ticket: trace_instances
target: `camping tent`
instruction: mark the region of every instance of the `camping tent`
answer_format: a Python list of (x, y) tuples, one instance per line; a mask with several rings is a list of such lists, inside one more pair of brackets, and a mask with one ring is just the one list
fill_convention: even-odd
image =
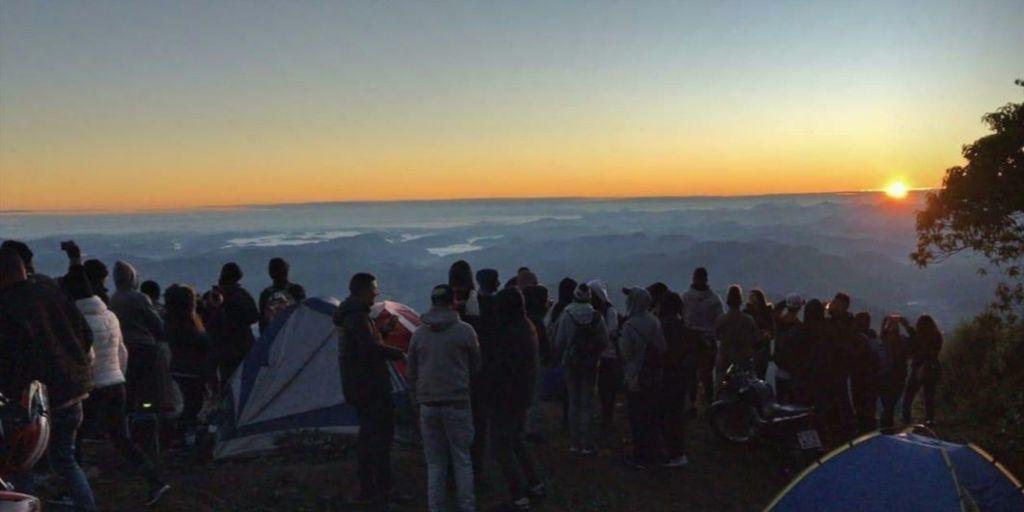
[[(290, 307), (276, 317), (261, 336), (236, 372), (230, 378), (214, 455), (217, 459), (274, 448), (274, 440), (283, 433), (307, 430), (350, 434), (358, 432), (358, 423), (354, 410), (346, 403), (342, 392), (338, 362), (338, 340), (332, 317), (339, 301), (329, 298), (311, 298)], [(407, 389), (402, 373), (391, 366), (392, 391), (397, 396), (404, 396)], [(410, 308), (410, 317), (401, 322), (403, 327), (418, 325), (418, 318)], [(389, 309), (408, 308), (395, 304)]]
[(977, 446), (955, 444), (911, 433), (888, 435), (875, 432), (862, 437), (835, 450), (805, 470), (792, 481), (766, 509), (766, 511), (926, 511), (930, 512), (979, 510), (983, 512), (1024, 511), (1024, 496), (1020, 483), (1005, 468)]

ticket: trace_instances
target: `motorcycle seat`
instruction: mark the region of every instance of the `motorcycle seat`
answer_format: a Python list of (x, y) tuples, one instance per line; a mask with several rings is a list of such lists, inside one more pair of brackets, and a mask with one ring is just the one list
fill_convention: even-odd
[(814, 408), (809, 406), (805, 406), (790, 404), (771, 403), (764, 408), (763, 413), (768, 419), (775, 420), (779, 420), (804, 416), (812, 412)]

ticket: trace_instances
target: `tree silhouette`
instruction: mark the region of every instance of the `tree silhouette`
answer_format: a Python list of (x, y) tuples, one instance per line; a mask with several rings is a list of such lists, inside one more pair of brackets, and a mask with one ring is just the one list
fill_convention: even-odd
[[(920, 267), (943, 260), (964, 250), (972, 250), (984, 255), (993, 268), (1002, 273), (1004, 279), (997, 285), (995, 309), (1012, 320), (1016, 319), (1024, 304), (1024, 279), (1022, 275), (1022, 260), (1024, 256), (1024, 103), (1010, 103), (981, 118), (994, 132), (964, 147), (962, 153), (968, 163), (947, 169), (942, 188), (927, 195), (924, 209), (918, 212), (916, 221), (917, 245), (910, 257)], [(1024, 80), (1017, 79), (1014, 83), (1024, 87)], [(988, 271), (982, 267), (979, 272), (983, 274)]]

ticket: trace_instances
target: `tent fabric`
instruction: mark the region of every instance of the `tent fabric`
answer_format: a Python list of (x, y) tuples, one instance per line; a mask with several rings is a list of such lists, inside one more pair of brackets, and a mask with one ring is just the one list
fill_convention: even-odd
[[(358, 432), (358, 422), (354, 410), (345, 401), (342, 391), (338, 359), (338, 340), (332, 316), (340, 301), (329, 297), (317, 297), (289, 307), (275, 318), (261, 336), (236, 372), (230, 378), (223, 406), (223, 414), (214, 455), (218, 459), (275, 448), (275, 438), (285, 433), (312, 430), (331, 433), (352, 434)], [(391, 366), (392, 392), (397, 395), (404, 395), (407, 388), (403, 374)]]
[(927, 511), (931, 512), (979, 510), (985, 512), (1024, 511), (1024, 496), (1019, 483), (980, 449), (910, 433), (891, 435), (874, 433), (862, 437), (832, 452), (797, 476), (766, 509), (766, 511)]

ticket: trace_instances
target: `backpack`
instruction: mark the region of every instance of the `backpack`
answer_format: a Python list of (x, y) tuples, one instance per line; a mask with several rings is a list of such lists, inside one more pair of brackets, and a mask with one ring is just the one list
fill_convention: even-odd
[(638, 373), (637, 379), (637, 383), (640, 389), (650, 389), (658, 387), (662, 383), (664, 376), (664, 354), (660, 353), (653, 342), (649, 342), (646, 346), (644, 353), (643, 361)]
[(580, 324), (570, 317), (569, 320), (575, 324), (574, 335), (566, 350), (563, 360), (563, 364), (573, 366), (590, 364), (598, 359), (605, 346), (596, 339), (596, 333), (604, 321), (602, 315), (595, 311), (589, 324)]
[(290, 292), (286, 290), (280, 290), (272, 293), (265, 306), (263, 314), (263, 320), (268, 326), (278, 314), (297, 302)]

